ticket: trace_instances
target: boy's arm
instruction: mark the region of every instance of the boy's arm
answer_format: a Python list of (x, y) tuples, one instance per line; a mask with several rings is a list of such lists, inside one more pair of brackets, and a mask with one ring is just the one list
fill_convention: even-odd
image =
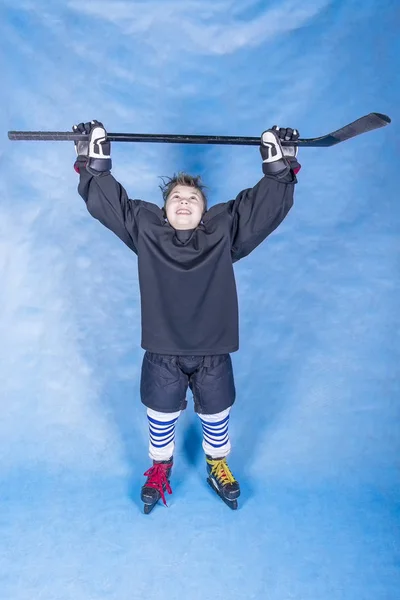
[(288, 141), (298, 139), (299, 135), (296, 130), (288, 129), (279, 129), (276, 127), (264, 132), (261, 138), (260, 150), (263, 161), (263, 167), (264, 177), (252, 188), (246, 189), (239, 193), (235, 200), (228, 203), (228, 209), (232, 218), (231, 241), (233, 262), (235, 262), (246, 256), (253, 250), (269, 235), (274, 231), (287, 215), (293, 204), (294, 187), (297, 182), (296, 175), (301, 168), (296, 158), (297, 154), (297, 148), (293, 146), (281, 148), (280, 139), (284, 139)]
[(107, 140), (107, 135), (102, 124), (97, 121), (74, 126), (74, 131), (89, 135), (89, 141), (79, 141), (75, 143), (76, 147), (77, 157), (74, 167), (80, 176), (78, 191), (86, 203), (87, 208), (90, 214), (118, 236), (130, 249), (137, 253), (138, 226), (140, 209), (143, 203), (139, 200), (130, 200), (125, 190), (110, 173), (111, 167), (110, 144)]
[(78, 186), (78, 192), (85, 201), (88, 210), (90, 214), (119, 237), (130, 249), (137, 253), (137, 244), (138, 214), (140, 207), (140, 201), (136, 200), (135, 201), (129, 200), (125, 190), (110, 173), (106, 173), (99, 176), (95, 177), (86, 170), (85, 166), (78, 166), (75, 162), (75, 169), (79, 168), (80, 180)]

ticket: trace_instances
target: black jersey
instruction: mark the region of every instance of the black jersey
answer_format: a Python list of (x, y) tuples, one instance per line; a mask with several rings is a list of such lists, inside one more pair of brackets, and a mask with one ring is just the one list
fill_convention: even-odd
[(246, 256), (264, 240), (283, 220), (293, 204), (295, 177), (291, 172), (284, 181), (265, 176), (252, 188), (241, 191), (235, 199), (212, 207), (203, 216), (202, 221), (195, 230), (177, 231), (166, 221), (163, 210), (155, 204), (140, 200), (130, 200), (125, 190), (109, 172), (95, 178), (82, 167), (78, 191), (85, 201), (90, 214), (118, 236), (138, 257), (139, 282), (141, 299), (142, 348), (154, 353), (174, 355), (213, 355), (235, 352), (239, 346), (238, 321), (238, 305), (233, 263)]

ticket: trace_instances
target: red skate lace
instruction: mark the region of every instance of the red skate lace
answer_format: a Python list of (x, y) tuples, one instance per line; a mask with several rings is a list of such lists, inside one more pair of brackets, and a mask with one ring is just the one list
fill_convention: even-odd
[(166, 472), (170, 466), (169, 464), (157, 463), (148, 469), (143, 475), (149, 478), (145, 485), (155, 489), (159, 492), (162, 499), (164, 505), (167, 505), (165, 498), (164, 487), (165, 485), (165, 490), (170, 494), (172, 494), (172, 490), (167, 477)]

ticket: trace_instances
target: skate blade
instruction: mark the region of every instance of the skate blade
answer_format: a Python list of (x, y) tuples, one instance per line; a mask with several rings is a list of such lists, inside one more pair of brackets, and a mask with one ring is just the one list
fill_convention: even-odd
[(228, 499), (223, 496), (215, 486), (212, 481), (208, 476), (207, 481), (208, 483), (213, 490), (221, 499), (227, 506), (233, 510), (237, 510), (238, 506), (238, 502), (237, 499), (231, 500)]

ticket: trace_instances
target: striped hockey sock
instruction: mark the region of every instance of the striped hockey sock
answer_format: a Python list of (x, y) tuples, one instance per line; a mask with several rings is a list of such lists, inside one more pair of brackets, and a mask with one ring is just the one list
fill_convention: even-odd
[(203, 443), (202, 445), (205, 453), (213, 458), (219, 458), (226, 457), (230, 453), (231, 447), (228, 430), (229, 424), (229, 419), (230, 407), (222, 412), (212, 415), (199, 414), (203, 431)]
[(175, 429), (176, 423), (182, 411), (171, 413), (164, 413), (148, 408), (147, 410), (147, 414), (149, 425), (149, 455), (151, 459), (158, 461), (167, 460), (172, 457), (174, 451)]

